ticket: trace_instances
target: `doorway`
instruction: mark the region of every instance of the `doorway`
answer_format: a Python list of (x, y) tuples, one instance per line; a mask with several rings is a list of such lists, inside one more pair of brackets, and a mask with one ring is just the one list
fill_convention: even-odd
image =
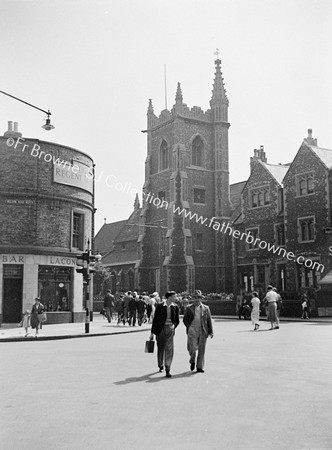
[(3, 323), (20, 323), (22, 316), (22, 304), (23, 282), (23, 265), (15, 265), (7, 264), (3, 266)]

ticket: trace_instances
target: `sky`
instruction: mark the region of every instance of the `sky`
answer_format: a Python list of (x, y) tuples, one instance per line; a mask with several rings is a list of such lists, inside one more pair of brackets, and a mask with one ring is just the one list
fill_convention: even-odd
[(268, 163), (291, 163), (310, 127), (320, 147), (332, 149), (332, 2), (328, 0), (107, 0), (76, 1), (42, 0), (7, 1), (0, 0), (0, 52), (1, 56), (0, 89), (52, 113), (51, 119), (55, 129), (49, 132), (41, 129), (46, 115), (0, 93), (0, 135), (6, 131), (8, 120), (19, 122), (19, 129), (25, 138), (35, 138), (70, 146), (89, 154), (96, 164), (96, 231), (100, 230), (106, 218), (107, 223), (127, 219), (133, 210), (134, 198), (128, 191), (141, 193), (144, 180), (144, 164), (147, 152), (146, 115), (150, 97), (157, 117), (165, 107), (165, 89), (168, 110), (174, 105), (177, 82), (181, 83), (184, 102), (190, 107), (195, 105), (208, 110), (215, 70), (216, 48), (222, 61), (222, 72), (229, 102), (229, 138), (230, 182), (234, 183), (248, 179), (250, 158), (254, 149), (264, 145)]

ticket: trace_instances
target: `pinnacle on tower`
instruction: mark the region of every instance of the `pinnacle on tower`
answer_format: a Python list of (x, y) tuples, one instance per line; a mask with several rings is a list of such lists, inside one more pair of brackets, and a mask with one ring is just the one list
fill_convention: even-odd
[(183, 102), (183, 96), (182, 94), (180, 82), (178, 82), (177, 87), (176, 95), (175, 100), (177, 104)]
[(138, 193), (136, 193), (134, 204), (134, 209), (135, 211), (139, 209), (140, 209), (140, 204), (139, 200)]
[(215, 61), (216, 67), (215, 77), (214, 80), (212, 93), (212, 97), (210, 101), (210, 105), (212, 106), (213, 104), (220, 103), (224, 103), (228, 104), (228, 101), (225, 88), (221, 70), (221, 61), (218, 57)]
[(147, 114), (154, 114), (153, 106), (152, 103), (152, 99), (149, 99), (149, 102)]

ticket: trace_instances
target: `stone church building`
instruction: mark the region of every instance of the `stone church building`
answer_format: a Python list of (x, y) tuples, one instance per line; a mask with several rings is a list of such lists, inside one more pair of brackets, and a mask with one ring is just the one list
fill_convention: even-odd
[[(229, 187), (228, 112), (229, 102), (227, 97), (221, 70), (221, 62), (218, 58), (215, 62), (215, 73), (209, 110), (203, 111), (198, 105), (190, 108), (184, 103), (181, 87), (178, 83), (174, 105), (170, 111), (165, 108), (157, 118), (150, 99), (147, 114), (147, 156), (145, 162), (145, 179), (142, 196), (142, 208), (135, 201), (134, 226), (133, 217), (124, 224), (121, 231), (113, 239), (112, 249), (105, 253), (102, 262), (113, 273), (114, 281), (124, 289), (136, 289), (148, 291), (174, 289), (180, 292), (198, 289), (211, 292), (230, 292), (232, 288), (232, 268), (231, 262), (232, 243), (228, 236), (215, 232), (211, 225), (215, 222), (229, 221), (239, 203), (240, 195), (239, 183), (235, 184), (232, 194)], [(119, 223), (105, 224), (97, 235), (94, 246), (103, 252), (107, 235), (111, 236)], [(123, 261), (128, 276), (123, 275)], [(135, 242), (136, 248), (135, 257), (132, 246)], [(131, 235), (134, 241), (129, 245)], [(120, 247), (121, 259), (118, 255)], [(125, 234), (126, 243), (122, 238)], [(123, 231), (131, 229), (130, 233)]]
[[(332, 195), (332, 150), (319, 146), (310, 128), (293, 160), (284, 164), (272, 164), (268, 162), (264, 147), (254, 150), (254, 156), (247, 162), (251, 172), (248, 180), (229, 185), (228, 112), (229, 103), (226, 93), (221, 70), (221, 61), (217, 58), (209, 110), (205, 111), (196, 106), (190, 108), (184, 103), (180, 82), (177, 87), (174, 105), (171, 110), (163, 110), (157, 118), (150, 99), (147, 114), (147, 154), (145, 162), (145, 179), (142, 195), (142, 206), (136, 198), (133, 212), (128, 220), (104, 225), (95, 238), (95, 246), (103, 255), (102, 263), (112, 273), (112, 288), (122, 290), (158, 291), (162, 293), (169, 289), (180, 292), (200, 289), (204, 292), (240, 294), (254, 289), (263, 294), (269, 284), (274, 284), (287, 298), (298, 298), (302, 292), (319, 292), (332, 276)], [(255, 238), (255, 245), (239, 237), (250, 235)]]

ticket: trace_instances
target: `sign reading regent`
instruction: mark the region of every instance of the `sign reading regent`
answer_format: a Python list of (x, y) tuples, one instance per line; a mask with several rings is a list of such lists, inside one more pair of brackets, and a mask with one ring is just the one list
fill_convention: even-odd
[(60, 184), (64, 184), (80, 188), (85, 190), (92, 194), (93, 194), (93, 168), (89, 167), (82, 163), (75, 161), (75, 166), (77, 170), (73, 171), (71, 165), (69, 168), (65, 167), (60, 167), (54, 164), (53, 175), (53, 181)]

